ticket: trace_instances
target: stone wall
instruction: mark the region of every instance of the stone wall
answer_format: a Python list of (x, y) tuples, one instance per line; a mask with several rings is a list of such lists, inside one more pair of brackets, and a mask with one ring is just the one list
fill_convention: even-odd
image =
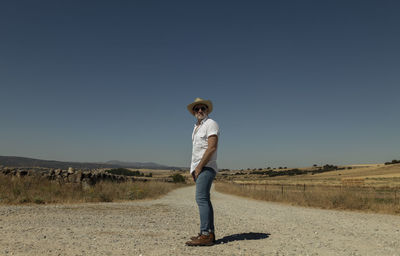
[[(43, 177), (52, 180), (64, 183), (82, 183), (82, 185), (86, 185), (91, 186), (101, 181), (122, 182), (130, 181), (134, 181), (136, 179), (133, 177), (111, 174), (104, 171), (106, 170), (74, 170), (72, 167), (67, 170), (58, 169), (36, 168), (16, 168), (4, 167), (0, 169), (0, 174), (17, 177), (32, 176)], [(142, 179), (141, 179), (141, 181), (147, 181)]]

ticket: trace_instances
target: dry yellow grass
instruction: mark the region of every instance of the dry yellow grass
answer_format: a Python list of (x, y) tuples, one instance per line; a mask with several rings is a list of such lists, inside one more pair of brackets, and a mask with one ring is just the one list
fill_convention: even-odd
[(359, 166), (349, 166), (353, 168), (351, 169), (342, 170), (327, 172), (315, 175), (317, 177), (334, 177), (340, 174), (340, 176), (347, 177), (358, 177), (362, 178), (377, 177), (385, 177), (389, 178), (394, 177), (400, 177), (400, 165), (396, 164), (397, 165), (381, 165)]
[(68, 183), (62, 184), (39, 177), (24, 177), (22, 178), (0, 175), (0, 204), (11, 204), (34, 203), (38, 204), (51, 203), (68, 203), (91, 202), (106, 202), (154, 198), (161, 196), (176, 188), (184, 186), (184, 184), (179, 184), (160, 182), (128, 182), (122, 183), (100, 182), (91, 187), (86, 188), (80, 184), (72, 183)]
[(296, 205), (316, 207), (332, 209), (343, 209), (369, 211), (396, 214), (400, 214), (400, 164), (390, 165), (376, 164), (374, 165), (353, 165), (351, 169), (332, 171), (322, 173), (291, 176), (284, 176), (270, 177), (263, 175), (248, 174), (244, 175), (227, 175), (220, 179), (222, 182), (216, 184), (216, 190), (223, 192), (263, 200), (288, 203)]
[(381, 188), (365, 187), (349, 186), (293, 185), (267, 185), (245, 184), (239, 184), (222, 182), (218, 182), (215, 187), (217, 191), (251, 198), (261, 200), (277, 202), (289, 203), (293, 205), (322, 208), (327, 209), (339, 209), (356, 210), (385, 213), (394, 214), (400, 214), (400, 191), (392, 188)]
[(309, 185), (317, 185), (338, 186), (342, 185), (342, 179), (364, 179), (365, 186), (380, 187), (385, 187), (400, 188), (400, 164), (392, 165), (375, 164), (375, 165), (344, 166), (347, 167), (352, 167), (352, 169), (339, 170), (326, 172), (322, 173), (291, 176), (283, 176), (271, 177), (260, 175), (239, 175), (241, 176), (230, 175), (232, 181), (236, 183), (274, 184)]

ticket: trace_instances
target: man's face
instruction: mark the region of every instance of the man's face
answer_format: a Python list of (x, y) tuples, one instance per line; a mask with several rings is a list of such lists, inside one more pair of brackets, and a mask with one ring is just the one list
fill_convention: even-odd
[(208, 109), (206, 105), (202, 104), (197, 104), (199, 105), (195, 105), (193, 109), (195, 116), (198, 120), (202, 120), (207, 117), (208, 113)]

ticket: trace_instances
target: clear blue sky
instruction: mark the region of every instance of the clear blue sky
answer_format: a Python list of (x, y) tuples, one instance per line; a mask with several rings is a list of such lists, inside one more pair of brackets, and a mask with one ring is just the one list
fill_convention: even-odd
[(219, 168), (249, 168), (286, 166), (293, 167), (317, 164), (349, 164), (382, 162), (400, 158), (400, 99), (400, 5), (398, 1), (127, 1), (0, 1), (0, 155), (12, 155), (64, 161), (151, 161), (172, 166), (189, 166), (191, 153), (191, 132), (195, 121), (185, 108), (197, 96), (214, 101), (214, 111), (210, 116), (219, 123), (221, 130), (218, 160)]

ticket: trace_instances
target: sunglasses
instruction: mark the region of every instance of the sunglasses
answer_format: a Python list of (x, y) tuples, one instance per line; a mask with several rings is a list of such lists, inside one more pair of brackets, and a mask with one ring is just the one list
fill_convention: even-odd
[(193, 109), (196, 113), (197, 112), (200, 110), (204, 111), (203, 112), (208, 108), (203, 106), (201, 107), (196, 107)]

